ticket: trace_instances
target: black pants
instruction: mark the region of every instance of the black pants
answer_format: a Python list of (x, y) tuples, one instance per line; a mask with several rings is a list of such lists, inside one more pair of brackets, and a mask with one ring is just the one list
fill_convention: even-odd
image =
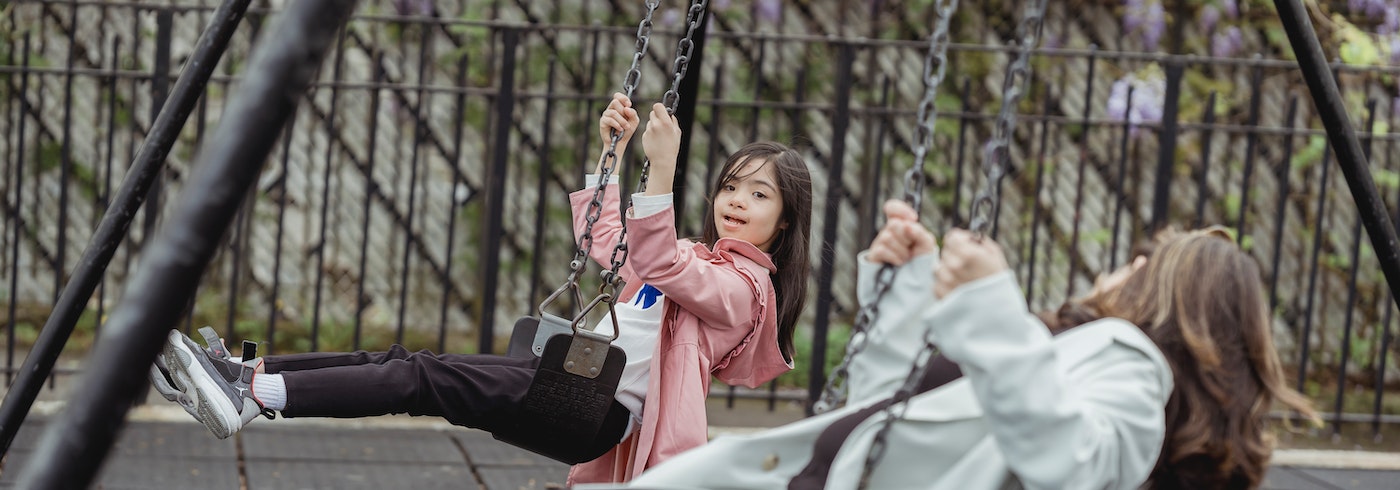
[[(491, 355), (437, 354), (427, 351), (412, 352), (395, 344), (386, 352), (316, 353), (269, 356), (264, 359), (264, 372), (282, 375), (287, 389), (287, 406), (280, 412), (286, 417), (332, 417), (349, 418), (401, 413), (441, 417), (453, 424), (494, 432), (519, 422), (519, 407), (527, 392), (539, 361), (536, 357), (520, 358)], [(605, 451), (618, 443), (624, 435), (630, 412), (614, 400), (596, 441), (560, 441), (598, 445)]]

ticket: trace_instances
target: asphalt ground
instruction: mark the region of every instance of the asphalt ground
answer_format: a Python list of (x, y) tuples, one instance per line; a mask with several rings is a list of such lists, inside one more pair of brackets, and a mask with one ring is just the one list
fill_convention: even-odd
[[(494, 440), (487, 432), (452, 426), (434, 418), (398, 416), (348, 420), (304, 419), (257, 420), (232, 438), (219, 441), (172, 404), (155, 404), (134, 408), (116, 444), (112, 447), (92, 488), (109, 489), (464, 489), (508, 490), (562, 488), (567, 472), (567, 466)], [(1277, 453), (1263, 489), (1274, 490), (1367, 489), (1400, 489), (1400, 454), (1356, 451), (1282, 450)], [(42, 402), (27, 419), (0, 469), (0, 489), (16, 488), (21, 469), (30, 463), (39, 437), (61, 408), (61, 402)], [(712, 426), (712, 434), (760, 430), (752, 425), (779, 423), (785, 412), (725, 407), (723, 400), (711, 400), (712, 419), (717, 422), (743, 421), (750, 427)]]

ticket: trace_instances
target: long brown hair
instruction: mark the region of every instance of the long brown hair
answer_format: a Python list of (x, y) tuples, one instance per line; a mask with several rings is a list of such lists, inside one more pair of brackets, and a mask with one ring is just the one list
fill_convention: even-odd
[[(746, 176), (740, 174), (746, 162), (756, 158), (773, 167), (782, 201), (782, 213), (778, 222), (788, 224), (779, 230), (770, 248), (769, 253), (777, 269), (773, 282), (778, 301), (777, 310), (778, 339), (780, 350), (789, 361), (792, 357), (794, 331), (806, 301), (809, 269), (809, 244), (812, 208), (811, 178), (805, 162), (797, 151), (777, 142), (755, 142), (743, 146), (728, 157), (708, 195), (701, 241), (712, 247), (719, 240), (718, 230), (713, 218), (714, 201), (720, 190), (734, 179)], [(757, 172), (762, 167), (756, 167), (749, 172)]]
[(1075, 306), (1061, 309), (1060, 318), (1118, 317), (1138, 325), (1163, 352), (1173, 372), (1175, 387), (1166, 406), (1166, 433), (1162, 451), (1147, 484), (1149, 488), (1256, 488), (1261, 482), (1272, 452), (1272, 437), (1266, 426), (1270, 409), (1275, 401), (1316, 421), (1317, 417), (1306, 398), (1286, 385), (1272, 338), (1271, 317), (1265, 303), (1258, 265), (1219, 228), (1185, 233), (1169, 232), (1157, 242), (1146, 265), (1129, 276), (1121, 286), (1084, 299)]

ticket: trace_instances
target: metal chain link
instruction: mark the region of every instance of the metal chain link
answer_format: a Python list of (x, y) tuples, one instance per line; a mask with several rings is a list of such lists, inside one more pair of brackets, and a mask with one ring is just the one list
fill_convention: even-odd
[[(679, 100), (679, 86), (687, 72), (694, 45), (693, 37), (706, 10), (707, 0), (693, 0), (687, 12), (687, 28), (682, 38), (678, 41), (676, 53), (673, 63), (671, 88), (663, 95), (662, 101), (669, 114), (674, 114)], [(621, 282), (620, 272), (630, 252), (625, 242), (627, 230), (624, 219), (618, 240), (618, 246), (614, 248), (611, 258), (611, 269), (602, 273), (606, 287), (610, 287), (614, 293)], [(641, 167), (638, 192), (644, 192), (649, 179), (650, 159), (645, 159)]]
[(1033, 0), (1025, 9), (1021, 20), (1018, 24), (1016, 34), (1019, 45), (1015, 58), (1009, 67), (1002, 84), (1003, 97), (999, 113), (994, 125), (992, 138), (984, 149), (983, 165), (986, 179), (982, 188), (972, 201), (970, 231), (980, 236), (985, 235), (995, 218), (1000, 201), (1000, 182), (1008, 174), (1009, 144), (1014, 132), (1018, 105), (1026, 90), (1030, 75), (1030, 51), (1037, 43), (1046, 8), (1046, 0)]
[[(566, 290), (572, 290), (579, 304), (582, 304), (579, 289), (580, 278), (587, 265), (587, 259), (593, 244), (592, 228), (600, 218), (607, 186), (619, 159), (616, 151), (623, 133), (614, 130), (606, 153), (603, 157), (598, 184), (595, 189), (585, 214), (585, 228), (579, 239), (575, 254), (570, 263), (571, 272), (565, 283), (544, 300), (539, 307), (540, 313)], [(645, 0), (645, 16), (639, 23), (632, 62), (624, 78), (623, 93), (630, 99), (640, 81), (640, 65), (648, 48), (653, 22), (654, 14), (659, 5), (659, 0)]]
[[(940, 0), (935, 8), (938, 16), (924, 62), (923, 78), (925, 91), (919, 104), (914, 153), (914, 164), (905, 174), (904, 200), (912, 206), (917, 214), (921, 208), (923, 189), (926, 181), (923, 164), (931, 142), (937, 115), (935, 102), (937, 91), (945, 76), (947, 64), (947, 49), (950, 42), (949, 29), (951, 17), (957, 8), (958, 0)], [(845, 383), (852, 359), (864, 349), (867, 343), (869, 326), (877, 316), (879, 303), (891, 286), (895, 275), (895, 268), (886, 264), (876, 276), (875, 297), (858, 310), (843, 360), (833, 370), (826, 381), (821, 396), (812, 409), (817, 413), (825, 413), (844, 401), (847, 390)]]
[[(1029, 59), (1031, 50), (1037, 43), (1046, 8), (1046, 0), (1034, 0), (1024, 10), (1022, 18), (1017, 27), (1016, 38), (1020, 45), (1004, 79), (1002, 104), (994, 128), (993, 137), (985, 152), (983, 165), (986, 176), (983, 187), (973, 202), (970, 230), (980, 236), (985, 233), (999, 204), (999, 187), (1001, 179), (1006, 175), (1009, 142), (1014, 130), (1017, 106), (1023, 94), (1030, 74)], [(874, 468), (878, 465), (886, 451), (889, 432), (896, 421), (902, 419), (908, 408), (908, 400), (913, 397), (925, 374), (925, 367), (938, 349), (927, 331), (924, 337), (924, 347), (917, 356), (905, 381), (882, 412), (884, 418), (873, 440), (864, 465), (858, 488), (867, 489)]]

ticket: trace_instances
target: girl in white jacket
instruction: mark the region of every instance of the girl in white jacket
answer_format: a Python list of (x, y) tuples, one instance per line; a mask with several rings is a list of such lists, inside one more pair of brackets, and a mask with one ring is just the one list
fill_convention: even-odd
[(903, 382), (927, 334), (942, 350), (929, 372), (946, 383), (926, 383), (887, 435), (884, 456), (869, 475), (867, 489), (1117, 488), (1253, 488), (1260, 484), (1270, 452), (1265, 416), (1274, 400), (1312, 417), (1307, 401), (1284, 384), (1271, 337), (1256, 264), (1227, 237), (1209, 230), (1164, 237), (1150, 257), (1139, 257), (1123, 270), (1102, 279), (1089, 296), (1062, 309), (1050, 327), (1029, 312), (997, 243), (960, 230), (947, 233), (940, 256), (932, 235), (904, 203), (886, 204), (887, 224), (860, 261), (861, 303), (872, 301), (874, 277), (881, 262), (901, 266), (870, 330), (869, 344), (851, 365), (850, 398), (843, 408), (757, 434), (721, 438), (652, 469), (633, 482), (634, 488), (855, 488), (860, 485), (867, 455), (887, 413), (880, 409)]

